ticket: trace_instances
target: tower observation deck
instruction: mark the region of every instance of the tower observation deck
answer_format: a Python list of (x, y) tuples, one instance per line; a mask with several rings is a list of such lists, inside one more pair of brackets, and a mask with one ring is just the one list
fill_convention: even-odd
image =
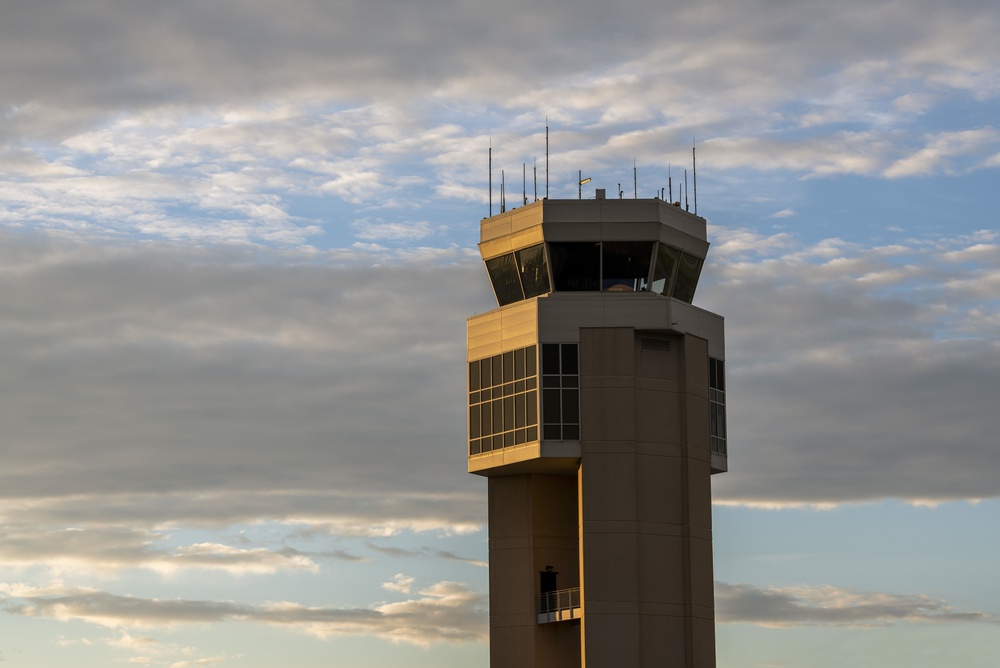
[(541, 200), (482, 220), (479, 246), (499, 308), (468, 319), (468, 471), (488, 478), (491, 668), (715, 667), (710, 475), (726, 471), (724, 319), (692, 304), (708, 247), (705, 219), (658, 199)]

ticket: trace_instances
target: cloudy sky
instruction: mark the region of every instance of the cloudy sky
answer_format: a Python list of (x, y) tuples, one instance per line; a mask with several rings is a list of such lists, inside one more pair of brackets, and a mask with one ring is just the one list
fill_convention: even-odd
[(464, 472), (464, 319), (495, 305), (475, 248), (479, 220), (489, 212), (487, 153), (492, 145), (495, 187), (504, 176), (508, 206), (546, 190), (545, 127), (550, 126), (549, 197), (576, 197), (578, 170), (611, 193), (649, 197), (669, 186), (678, 200), (697, 141), (698, 211), (708, 219), (712, 247), (695, 303), (727, 317), (731, 472), (714, 480), (719, 667), (724, 668), (994, 666), (1000, 639), (1000, 447), (1000, 215), (1000, 11), (994, 2), (709, 0), (668, 6), (651, 0), (479, 3), (334, 0), (7, 0), (0, 11), (0, 661), (12, 666), (240, 666), (487, 667), (485, 482)]

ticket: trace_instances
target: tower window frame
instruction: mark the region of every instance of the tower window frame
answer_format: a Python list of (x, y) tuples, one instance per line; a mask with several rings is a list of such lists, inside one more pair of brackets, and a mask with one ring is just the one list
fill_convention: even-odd
[(541, 347), (542, 375), (542, 440), (568, 440), (575, 441), (581, 439), (580, 408), (579, 343), (542, 343)]
[(709, 399), (710, 421), (710, 443), (712, 452), (727, 455), (726, 393), (725, 368), (725, 360), (709, 357)]
[(539, 412), (538, 345), (533, 345), (469, 362), (468, 403), (468, 449), (470, 457), (508, 447), (539, 441)]

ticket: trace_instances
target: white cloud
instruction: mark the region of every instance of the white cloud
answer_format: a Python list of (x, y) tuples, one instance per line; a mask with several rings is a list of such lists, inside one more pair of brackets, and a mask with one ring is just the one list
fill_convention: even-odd
[(976, 129), (941, 133), (926, 138), (925, 146), (911, 155), (896, 161), (885, 169), (884, 175), (892, 179), (906, 176), (924, 176), (940, 172), (952, 173), (957, 170), (953, 159), (968, 155), (981, 155), (984, 151), (988, 152), (1000, 142), (1000, 133), (990, 127)]
[(390, 581), (382, 583), (382, 588), (406, 594), (410, 592), (415, 581), (415, 577), (407, 576), (401, 573), (397, 573)]

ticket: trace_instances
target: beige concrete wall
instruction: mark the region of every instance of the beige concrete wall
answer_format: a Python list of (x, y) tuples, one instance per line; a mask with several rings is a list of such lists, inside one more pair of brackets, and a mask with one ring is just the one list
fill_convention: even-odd
[[(711, 514), (707, 386), (708, 344), (704, 339), (673, 333), (640, 332), (624, 327), (580, 330), (581, 374), (582, 452), (578, 488), (581, 517), (580, 552), (584, 606), (583, 633), (585, 665), (645, 668), (668, 666), (714, 668), (713, 590), (711, 560)], [(653, 335), (670, 342), (669, 351), (643, 349), (639, 340)]]
[(540, 590), (539, 572), (550, 566), (558, 572), (558, 588), (579, 586), (577, 491), (577, 481), (574, 476), (533, 474), (493, 477), (489, 478), (490, 630), (491, 667), (500, 668), (578, 668), (580, 664), (580, 625), (572, 622), (538, 625), (536, 620), (537, 600)]

